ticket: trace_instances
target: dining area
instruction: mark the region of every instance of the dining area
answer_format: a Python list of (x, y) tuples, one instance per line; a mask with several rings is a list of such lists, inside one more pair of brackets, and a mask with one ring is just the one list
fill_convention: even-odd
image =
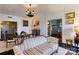
[(12, 34), (6, 32), (6, 36), (4, 37), (6, 37), (5, 42), (6, 40), (6, 49), (11, 43), (12, 45), (12, 46), (20, 44), (24, 41), (22, 40), (29, 38), (33, 36), (32, 34), (29, 34), (23, 31), (21, 31), (21, 33), (19, 35), (15, 32), (16, 33)]
[[(9, 52), (10, 51), (10, 53), (9, 54), (12, 54), (14, 52), (12, 50), (13, 49), (13, 46), (21, 44), (24, 41), (24, 39), (31, 38), (31, 37), (34, 37), (34, 35), (30, 33), (27, 33), (25, 31), (21, 31), (21, 33), (19, 34), (17, 32), (14, 32), (14, 33), (9, 33), (9, 32), (6, 33), (5, 39), (2, 39), (0, 40), (0, 54), (3, 54), (4, 53), (5, 54), (5, 52)], [(7, 37), (6, 36), (7, 36)], [(11, 53), (12, 52), (12, 53)]]

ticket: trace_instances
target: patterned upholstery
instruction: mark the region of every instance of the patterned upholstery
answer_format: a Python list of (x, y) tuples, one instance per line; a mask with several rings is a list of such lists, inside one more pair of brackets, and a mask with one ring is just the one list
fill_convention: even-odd
[(49, 42), (54, 43), (58, 43), (58, 38), (52, 37), (47, 37), (48, 41)]
[(52, 52), (53, 49), (52, 48), (53, 46), (48, 43), (49, 44), (46, 43), (41, 45), (40, 45), (33, 48), (31, 48), (22, 52), (24, 52), (24, 54), (33, 55), (40, 55), (47, 54), (51, 54), (49, 52), (53, 53)]
[[(27, 55), (28, 54), (28, 55), (44, 55), (44, 54), (51, 54), (53, 51), (55, 47), (55, 51), (57, 48), (58, 47), (58, 43), (56, 42), (56, 43), (48, 43), (48, 38), (46, 38), (42, 36), (39, 36), (39, 37), (29, 38), (24, 40), (24, 42), (21, 44), (20, 45), (17, 45), (17, 47), (16, 46), (14, 46), (15, 48), (13, 48), (15, 54), (17, 54), (15, 49), (14, 49), (17, 48), (17, 51), (18, 49), (23, 52), (23, 54)], [(53, 39), (53, 38), (52, 38)], [(56, 39), (55, 40), (56, 40)], [(57, 40), (58, 41), (58, 40)]]
[(32, 55), (41, 55), (41, 53), (37, 50), (35, 48), (31, 48), (22, 52), (25, 54)]
[[(16, 52), (16, 55), (25, 55), (23, 53), (18, 46), (14, 46), (13, 48), (15, 54)], [(18, 49), (17, 50), (17, 48), (18, 48)]]
[(53, 44), (52, 46), (48, 43), (40, 45), (36, 47), (35, 48), (39, 51), (41, 52), (39, 53), (46, 54), (50, 54), (50, 51), (52, 53), (53, 48), (52, 50)]

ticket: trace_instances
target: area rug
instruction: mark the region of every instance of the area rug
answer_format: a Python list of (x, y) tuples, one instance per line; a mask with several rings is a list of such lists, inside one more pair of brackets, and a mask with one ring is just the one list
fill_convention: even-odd
[(6, 46), (6, 41), (0, 41), (0, 53), (6, 51), (7, 51), (12, 49), (12, 44), (8, 45), (7, 49)]
[[(74, 52), (69, 50), (61, 47), (58, 48), (58, 53), (54, 53), (53, 55), (73, 55), (71, 54), (76, 52)], [(70, 52), (71, 52), (71, 53), (70, 54)]]
[(13, 55), (14, 53), (12, 47), (12, 45), (9, 45), (6, 49), (6, 42), (4, 41), (0, 41), (0, 55)]
[(68, 52), (64, 55), (79, 55), (75, 52), (71, 51), (66, 51)]
[(58, 45), (61, 47), (72, 51), (73, 51), (78, 53), (79, 51), (79, 47), (76, 47), (74, 44), (70, 50), (70, 48), (65, 45), (67, 44), (62, 43)]

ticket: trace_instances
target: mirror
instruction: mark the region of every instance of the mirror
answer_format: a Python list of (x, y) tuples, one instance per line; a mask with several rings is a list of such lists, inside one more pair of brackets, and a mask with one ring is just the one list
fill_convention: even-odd
[(9, 21), (0, 21), (0, 27), (2, 32), (8, 31), (8, 33), (12, 33), (17, 31), (17, 22)]

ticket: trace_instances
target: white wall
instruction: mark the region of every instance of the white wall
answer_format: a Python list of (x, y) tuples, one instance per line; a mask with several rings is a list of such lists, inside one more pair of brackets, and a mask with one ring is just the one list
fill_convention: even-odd
[(40, 34), (46, 36), (48, 36), (48, 28), (47, 24), (48, 20), (47, 15), (43, 14), (40, 14)]
[[(10, 15), (4, 14), (0, 14), (0, 21), (12, 21), (17, 22), (17, 31), (19, 35), (21, 31), (26, 31), (24, 32), (30, 33), (31, 32), (30, 28), (31, 28), (30, 24), (31, 26), (31, 19), (29, 18), (30, 19), (26, 18), (25, 18), (17, 16)], [(23, 20), (28, 20), (29, 24), (29, 26), (27, 27), (23, 27)], [(13, 18), (8, 18), (8, 16), (11, 16)]]
[[(4, 14), (0, 14), (0, 21), (13, 21), (17, 22), (17, 31), (19, 35), (21, 31), (26, 31), (24, 32), (31, 33), (33, 28), (33, 27), (32, 23), (33, 19), (37, 18), (40, 22), (40, 28), (39, 26), (40, 32), (40, 34), (46, 36), (47, 36), (48, 31), (47, 33), (48, 29), (47, 31), (47, 22), (48, 18), (46, 18), (45, 14), (39, 13), (41, 14), (39, 14), (36, 16), (31, 18), (30, 16), (30, 18), (28, 17), (25, 18), (17, 16)], [(29, 24), (28, 23), (28, 27), (23, 27), (23, 20), (28, 20)], [(8, 18), (8, 16), (11, 16), (13, 18)]]

